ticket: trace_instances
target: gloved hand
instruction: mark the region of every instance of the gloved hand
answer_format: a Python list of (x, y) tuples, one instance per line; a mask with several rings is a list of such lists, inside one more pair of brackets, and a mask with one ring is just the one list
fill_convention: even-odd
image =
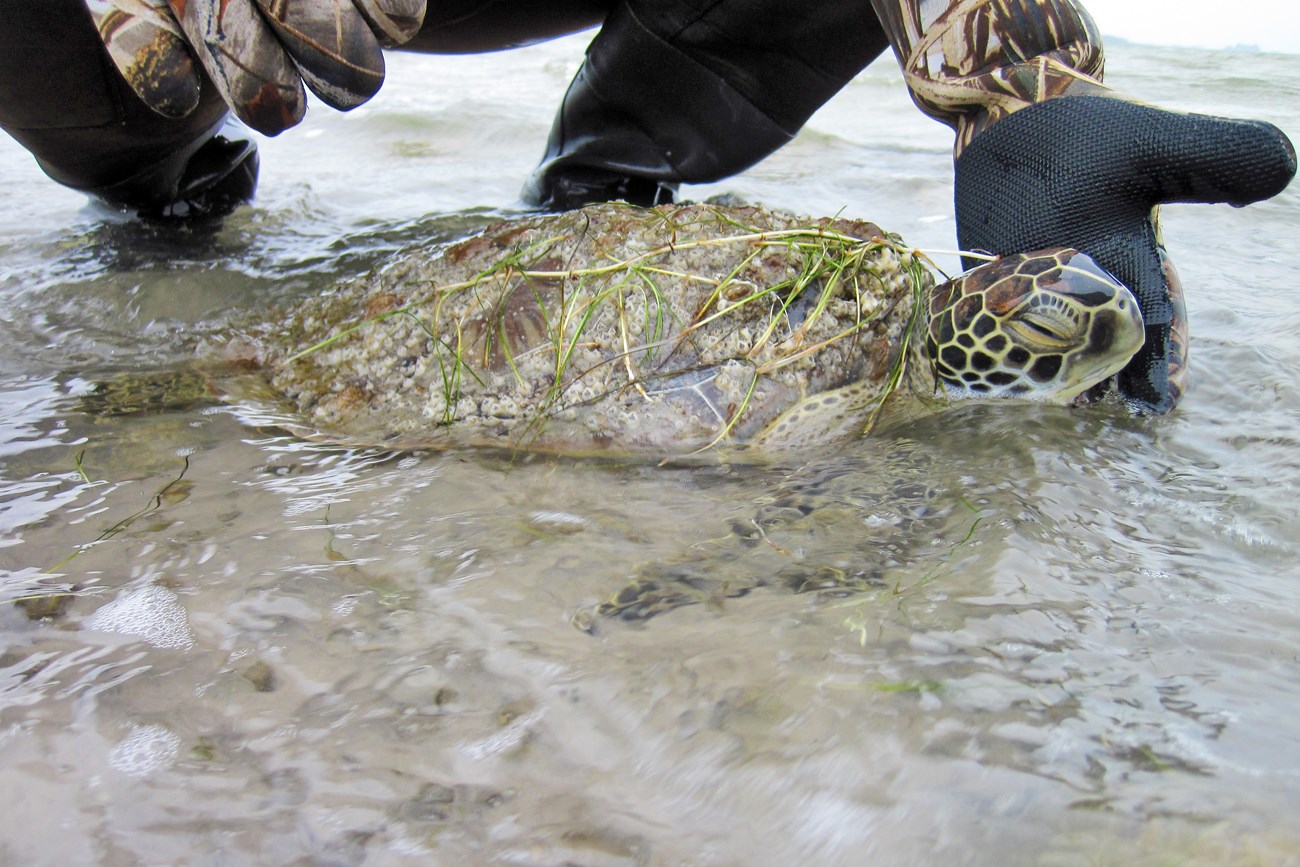
[(324, 102), (343, 111), (366, 101), (379, 89), (385, 75), (381, 46), (400, 45), (419, 32), (427, 0), (170, 0), (84, 0), (114, 63), (144, 102), (163, 116), (184, 117), (198, 104), (201, 65), (237, 116), (252, 128), (272, 136), (301, 121), (306, 108), (303, 81)]
[(1282, 131), (1266, 123), (1177, 113), (1108, 96), (1070, 96), (1028, 105), (977, 134), (956, 159), (955, 192), (960, 248), (1002, 255), (1054, 246), (1072, 246), (1088, 254), (1133, 291), (1142, 307), (1147, 342), (1117, 379), (1120, 393), (1138, 410), (1161, 413), (1172, 409), (1182, 396), (1186, 366), (1186, 319), (1178, 280), (1160, 239), (1156, 207), (1161, 203), (1183, 202), (1247, 204), (1279, 194), (1296, 174), (1296, 152)]

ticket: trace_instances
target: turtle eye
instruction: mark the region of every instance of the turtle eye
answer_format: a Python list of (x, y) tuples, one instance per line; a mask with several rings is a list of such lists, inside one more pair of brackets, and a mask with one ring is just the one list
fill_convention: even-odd
[(1073, 329), (1067, 321), (1035, 311), (1026, 311), (1016, 318), (1005, 323), (1005, 327), (1021, 338), (1021, 342), (1046, 349), (1059, 350), (1068, 348), (1073, 342)]

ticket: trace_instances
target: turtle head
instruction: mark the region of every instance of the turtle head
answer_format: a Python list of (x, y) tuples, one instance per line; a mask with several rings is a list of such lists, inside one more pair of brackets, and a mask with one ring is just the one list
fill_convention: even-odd
[(1139, 305), (1130, 291), (1084, 254), (1069, 248), (1054, 248), (1035, 252), (1002, 257), (934, 288), (931, 294), (924, 349), (939, 385), (952, 397), (1017, 397), (1063, 404), (1122, 369), (1144, 342), (1144, 327)]

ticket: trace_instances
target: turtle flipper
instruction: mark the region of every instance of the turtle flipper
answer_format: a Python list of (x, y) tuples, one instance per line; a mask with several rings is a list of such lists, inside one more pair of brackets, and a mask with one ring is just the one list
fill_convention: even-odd
[(573, 615), (572, 624), (585, 631), (594, 632), (598, 617), (638, 623), (679, 608), (703, 603), (721, 607), (725, 600), (743, 597), (758, 587), (775, 586), (795, 594), (817, 593), (821, 598), (841, 598), (886, 587), (880, 568), (851, 569), (835, 565), (797, 562), (780, 569), (770, 575), (756, 574), (747, 580), (725, 579), (706, 574), (712, 570), (709, 559), (703, 557), (694, 563), (658, 564), (650, 567), (604, 602)]
[(647, 620), (661, 613), (689, 605), (710, 602), (717, 604), (725, 599), (742, 597), (764, 582), (749, 583), (723, 580), (710, 576), (707, 561), (702, 559), (694, 563), (656, 564), (647, 568), (629, 584), (592, 610), (596, 616), (631, 621)]
[(842, 597), (880, 589), (886, 586), (880, 568), (853, 570), (830, 565), (796, 563), (781, 570), (775, 577), (778, 585), (796, 594), (815, 592), (827, 597)]
[(572, 624), (593, 634), (602, 620), (639, 622), (690, 605), (707, 604), (721, 610), (727, 600), (746, 596), (758, 588), (770, 587), (796, 594), (815, 594), (822, 599), (834, 599), (886, 589), (886, 574), (891, 565), (905, 563), (915, 548), (930, 541), (947, 513), (933, 507), (938, 491), (924, 479), (925, 464), (912, 449), (902, 448), (889, 455), (839, 459), (798, 468), (778, 484), (749, 520), (734, 520), (727, 535), (696, 545), (674, 558), (641, 567), (633, 580), (605, 601), (575, 613)]

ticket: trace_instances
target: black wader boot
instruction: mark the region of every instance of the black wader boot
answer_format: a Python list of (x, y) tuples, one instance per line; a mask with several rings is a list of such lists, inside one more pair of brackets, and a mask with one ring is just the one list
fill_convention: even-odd
[(0, 127), (34, 155), (42, 169), (55, 181), (93, 196), (110, 206), (157, 218), (220, 216), (253, 197), (259, 164), (254, 143), (238, 133), (221, 134), (228, 109), (209, 82), (204, 81), (197, 107), (183, 118), (173, 119), (156, 114), (141, 102), (112, 65), (81, 0), (0, 0)]
[(650, 2), (620, 2), (609, 15), (565, 97), (554, 124), (543, 161), (523, 190), (526, 202), (558, 211), (597, 201), (622, 199), (645, 206), (670, 200), (678, 184), (712, 182), (747, 169), (789, 141), (820, 106), (889, 45), (868, 3), (808, 3), (803, 0)]

